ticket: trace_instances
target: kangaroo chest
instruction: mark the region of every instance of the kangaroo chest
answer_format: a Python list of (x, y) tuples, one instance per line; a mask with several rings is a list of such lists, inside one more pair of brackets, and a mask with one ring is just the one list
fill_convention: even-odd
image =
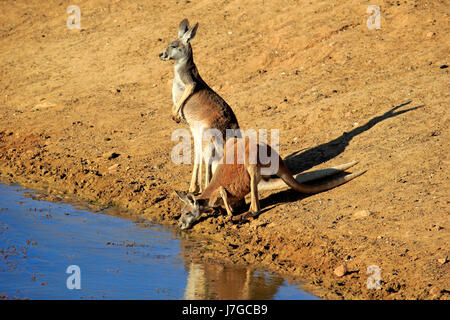
[(185, 89), (185, 85), (178, 74), (177, 70), (175, 67), (174, 79), (173, 77), (172, 88), (172, 96), (173, 104), (176, 105), (178, 101), (181, 97)]

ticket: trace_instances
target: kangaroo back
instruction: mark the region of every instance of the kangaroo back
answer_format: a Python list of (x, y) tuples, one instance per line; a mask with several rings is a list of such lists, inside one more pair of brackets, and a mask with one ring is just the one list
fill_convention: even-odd
[(205, 84), (206, 85), (200, 85), (186, 102), (182, 111), (184, 117), (189, 125), (193, 125), (196, 120), (202, 122), (203, 126), (207, 128), (214, 128), (220, 130), (224, 135), (226, 129), (238, 129), (239, 127), (237, 119), (231, 107), (221, 97)]

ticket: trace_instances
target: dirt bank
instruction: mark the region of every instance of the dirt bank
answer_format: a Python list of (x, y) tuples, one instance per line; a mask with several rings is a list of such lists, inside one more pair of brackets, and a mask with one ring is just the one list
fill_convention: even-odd
[[(196, 63), (202, 76), (233, 107), (242, 128), (275, 128), (280, 130), (280, 152), (294, 171), (328, 167), (356, 159), (361, 163), (353, 170), (368, 169), (366, 174), (345, 185), (323, 193), (307, 197), (288, 191), (262, 195), (263, 213), (258, 219), (244, 225), (230, 225), (221, 217), (206, 218), (189, 232), (209, 241), (199, 258), (258, 265), (306, 279), (306, 288), (322, 298), (403, 299), (449, 299), (450, 286), (449, 181), (449, 67), (449, 9), (445, 1), (381, 1), (381, 30), (369, 30), (366, 25), (368, 1), (273, 1), (256, 5), (253, 1), (164, 1), (158, 4), (114, 1), (77, 1), (81, 11), (81, 30), (69, 30), (66, 25), (68, 1), (1, 2), (0, 7), (0, 177), (59, 196), (75, 196), (99, 205), (114, 205), (132, 210), (137, 215), (164, 224), (175, 224), (181, 205), (172, 190), (187, 190), (191, 167), (172, 163), (169, 152), (176, 143), (170, 140), (172, 130), (183, 127), (170, 120), (172, 64), (157, 60), (157, 53), (175, 36), (178, 23), (184, 16), (201, 24), (192, 45)], [(380, 268), (381, 290), (367, 288), (367, 268), (373, 264)], [(333, 271), (345, 262), (349, 273), (339, 278)]]

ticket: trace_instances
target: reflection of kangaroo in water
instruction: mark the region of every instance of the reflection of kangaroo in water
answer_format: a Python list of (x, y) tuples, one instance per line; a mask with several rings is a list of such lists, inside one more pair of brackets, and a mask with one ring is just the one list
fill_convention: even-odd
[(235, 300), (235, 299), (244, 300), (256, 299), (260, 300), (273, 299), (274, 295), (278, 292), (279, 287), (283, 284), (283, 280), (279, 278), (266, 277), (263, 273), (259, 273), (247, 268), (230, 267), (217, 264), (201, 264), (191, 263), (189, 266), (189, 274), (184, 299), (191, 300), (198, 299), (202, 300), (206, 299)]
[[(183, 299), (272, 299), (279, 290), (279, 287), (283, 285), (283, 278), (269, 276), (261, 272), (255, 271), (244, 266), (227, 265), (210, 263), (199, 263), (186, 261), (184, 267), (188, 272), (187, 282)], [(180, 248), (182, 255), (194, 258), (198, 258), (198, 246), (203, 246), (203, 244), (191, 239), (188, 233), (180, 233)]]

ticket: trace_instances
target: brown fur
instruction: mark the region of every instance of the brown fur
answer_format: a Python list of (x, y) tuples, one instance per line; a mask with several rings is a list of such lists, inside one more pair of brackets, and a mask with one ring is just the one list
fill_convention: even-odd
[(202, 83), (199, 76), (194, 92), (186, 101), (181, 111), (188, 124), (192, 126), (195, 121), (199, 121), (210, 128), (215, 128), (224, 134), (225, 139), (225, 129), (239, 129), (238, 122), (234, 113), (229, 105), (215, 92), (205, 83)]
[[(229, 105), (215, 92), (211, 89), (201, 77), (194, 62), (190, 40), (195, 36), (198, 24), (191, 28), (186, 18), (179, 24), (178, 38), (170, 42), (166, 49), (159, 55), (161, 59), (166, 60), (172, 59), (176, 61), (175, 66), (175, 75), (172, 90), (172, 98), (174, 104), (172, 110), (172, 119), (179, 123), (185, 119), (190, 128), (198, 145), (202, 144), (202, 148), (195, 153), (194, 166), (189, 191), (195, 193), (201, 191), (201, 167), (204, 160), (203, 153), (207, 159), (213, 155), (207, 154), (203, 147), (202, 135), (203, 131), (210, 129), (216, 129), (220, 131), (224, 142), (226, 138), (226, 129), (239, 129), (237, 118)], [(212, 174), (211, 163), (206, 164), (205, 183), (206, 187)], [(196, 132), (199, 129), (194, 126), (200, 122), (202, 131)], [(205, 147), (210, 144), (206, 142)]]
[[(184, 229), (191, 226), (194, 221), (205, 211), (209, 209), (224, 206), (229, 216), (232, 216), (233, 208), (242, 201), (249, 192), (251, 195), (251, 203), (249, 212), (238, 218), (254, 217), (259, 214), (260, 208), (258, 192), (258, 183), (263, 179), (269, 180), (272, 175), (262, 175), (261, 169), (271, 164), (263, 165), (259, 158), (259, 149), (262, 145), (257, 145), (257, 160), (255, 165), (249, 162), (250, 148), (250, 140), (247, 138), (232, 138), (227, 141), (224, 150), (224, 158), (217, 168), (210, 183), (203, 193), (198, 196), (187, 201), (182, 195), (180, 198), (187, 203), (180, 221), (180, 226)], [(279, 177), (290, 187), (299, 192), (310, 194), (324, 191), (345, 183), (364, 173), (365, 171), (359, 172), (342, 177), (323, 184), (313, 186), (301, 183), (296, 180), (286, 166), (281, 158), (275, 150), (269, 146), (267, 150), (268, 156), (272, 155), (278, 162), (278, 171), (274, 174)], [(238, 154), (239, 144), (245, 144), (245, 162), (241, 164), (237, 162)], [(234, 163), (225, 163), (227, 153), (229, 149), (234, 149)]]

